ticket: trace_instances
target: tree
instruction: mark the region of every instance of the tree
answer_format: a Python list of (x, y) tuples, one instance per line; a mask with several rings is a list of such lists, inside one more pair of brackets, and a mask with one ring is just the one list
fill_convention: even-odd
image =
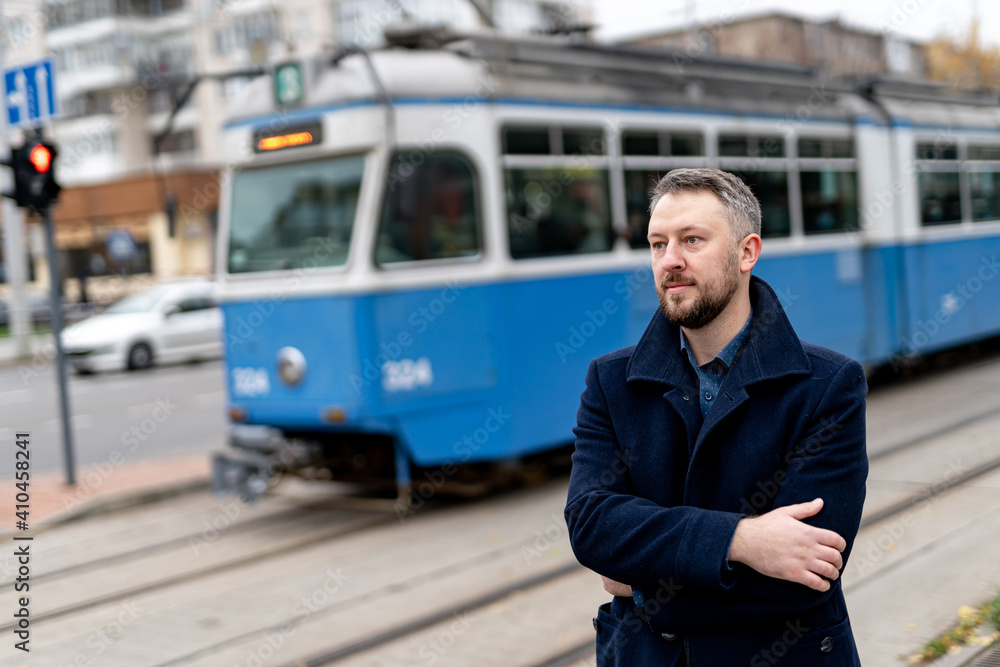
[(927, 46), (926, 53), (928, 75), (931, 80), (946, 81), (953, 90), (967, 90), (1000, 89), (1000, 47), (987, 47), (981, 44), (979, 36), (979, 20), (975, 19), (967, 36), (963, 38), (939, 37)]

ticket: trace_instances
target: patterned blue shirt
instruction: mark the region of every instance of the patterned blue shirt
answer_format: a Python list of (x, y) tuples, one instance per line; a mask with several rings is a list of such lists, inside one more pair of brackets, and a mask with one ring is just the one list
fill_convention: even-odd
[(717, 394), (725, 379), (732, 364), (736, 354), (745, 340), (749, 332), (753, 314), (751, 309), (751, 313), (743, 327), (718, 354), (713, 360), (699, 367), (682, 329), (680, 333), (681, 348), (687, 353), (688, 360), (696, 372), (699, 380), (699, 394), (702, 417), (704, 419), (717, 398)]

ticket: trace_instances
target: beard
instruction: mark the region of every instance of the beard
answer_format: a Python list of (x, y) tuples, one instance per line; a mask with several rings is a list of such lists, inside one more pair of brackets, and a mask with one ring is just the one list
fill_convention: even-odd
[(733, 253), (725, 266), (719, 281), (709, 284), (692, 283), (698, 290), (698, 294), (688, 306), (683, 305), (684, 294), (670, 295), (667, 291), (667, 283), (671, 281), (690, 280), (670, 273), (666, 274), (657, 289), (661, 311), (671, 323), (692, 330), (700, 329), (718, 317), (731, 301), (739, 286), (739, 275), (736, 253)]

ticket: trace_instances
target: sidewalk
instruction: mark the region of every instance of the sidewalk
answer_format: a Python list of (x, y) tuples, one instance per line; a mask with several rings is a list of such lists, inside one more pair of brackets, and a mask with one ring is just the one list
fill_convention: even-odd
[[(102, 470), (97, 466), (82, 467), (76, 471), (76, 483), (74, 487), (66, 486), (64, 470), (31, 474), (29, 485), (30, 505), (28, 521), (31, 531), (85, 515), (131, 506), (156, 499), (198, 490), (208, 493), (210, 482), (210, 461), (208, 455), (183, 458), (125, 463), (110, 470)], [(18, 491), (15, 479), (0, 479), (0, 501), (3, 507), (14, 508)], [(12, 508), (0, 524), (0, 536), (16, 533), (15, 524), (17, 519)]]
[(15, 366), (19, 363), (30, 365), (36, 355), (42, 359), (47, 360), (55, 355), (54, 349), (51, 345), (52, 338), (50, 333), (38, 333), (30, 335), (29, 340), (30, 354), (25, 358), (19, 359), (15, 342), (12, 336), (8, 335), (0, 336), (0, 368), (7, 368)]

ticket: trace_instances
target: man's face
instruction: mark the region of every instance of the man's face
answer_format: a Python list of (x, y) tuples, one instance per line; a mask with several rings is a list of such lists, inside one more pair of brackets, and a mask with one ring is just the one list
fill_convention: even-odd
[(717, 196), (709, 192), (666, 194), (657, 203), (650, 220), (648, 234), (651, 247), (652, 263), (657, 292), (663, 313), (671, 322), (689, 329), (699, 329), (715, 319), (729, 304), (741, 283), (737, 249), (732, 242), (729, 225)]

